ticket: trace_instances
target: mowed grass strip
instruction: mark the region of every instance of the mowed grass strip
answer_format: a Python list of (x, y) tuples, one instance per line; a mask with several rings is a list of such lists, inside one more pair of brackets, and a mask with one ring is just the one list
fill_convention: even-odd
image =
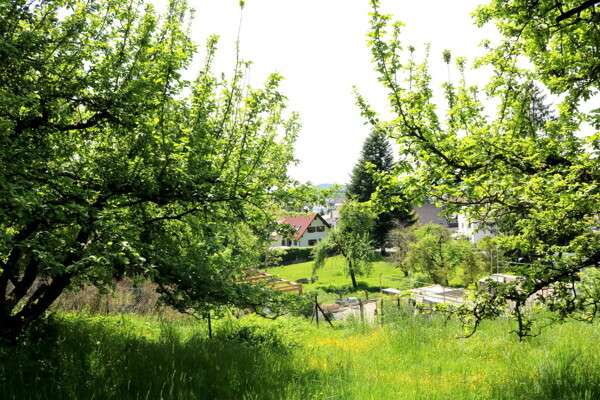
[[(269, 268), (266, 272), (287, 280), (296, 281), (300, 279), (308, 279), (315, 276), (319, 279), (313, 283), (303, 284), (304, 292), (318, 291), (320, 288), (329, 287), (351, 287), (351, 282), (350, 278), (346, 272), (346, 265), (342, 256), (335, 256), (328, 259), (324, 267), (320, 269), (313, 274), (313, 267), (314, 263), (312, 261), (284, 266)], [(371, 273), (367, 276), (363, 276), (357, 277), (357, 281), (361, 290), (367, 290), (371, 292), (379, 291), (380, 285), (380, 275), (386, 275), (400, 277), (404, 276), (402, 271), (386, 258), (380, 258), (373, 263), (373, 267)]]

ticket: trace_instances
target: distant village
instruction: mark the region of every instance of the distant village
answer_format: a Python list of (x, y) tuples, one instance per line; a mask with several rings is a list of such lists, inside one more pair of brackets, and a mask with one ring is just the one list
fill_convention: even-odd
[[(339, 216), (339, 207), (347, 200), (341, 197), (327, 199), (326, 204), (309, 207), (281, 218), (279, 222), (290, 226), (292, 234), (283, 235), (275, 232), (272, 235), (272, 249), (305, 248), (314, 246), (326, 237), (332, 229), (337, 227)], [(381, 293), (395, 297), (408, 295), (412, 302), (425, 305), (446, 304), (461, 304), (468, 292), (465, 288), (447, 287), (439, 284), (429, 285), (421, 285), (417, 282), (407, 278), (387, 277), (388, 281), (382, 282)], [(459, 214), (449, 218), (444, 216), (443, 208), (431, 203), (426, 203), (412, 208), (418, 225), (436, 224), (444, 227), (451, 231), (453, 236), (469, 240), (473, 244), (477, 243), (485, 236), (494, 237), (498, 235), (489, 228), (481, 228), (478, 224), (468, 221), (464, 215)], [(499, 273), (493, 273), (478, 280), (477, 287), (481, 290), (485, 290), (491, 293), (495, 290), (495, 283), (502, 284), (518, 281), (519, 276)], [(347, 307), (352, 307), (352, 299), (340, 302), (342, 312)], [(548, 289), (540, 291), (539, 295), (547, 295)], [(393, 251), (394, 243), (389, 243), (390, 251)], [(536, 300), (538, 296), (532, 296), (531, 302)]]
[[(273, 248), (303, 247), (314, 246), (326, 236), (332, 228), (336, 228), (339, 217), (338, 208), (347, 200), (344, 198), (330, 198), (325, 205), (316, 205), (280, 219), (280, 223), (290, 225), (294, 231), (293, 236), (284, 236), (274, 233), (272, 238)], [(464, 215), (459, 214), (451, 218), (445, 217), (442, 212), (443, 208), (430, 203), (426, 203), (413, 209), (419, 225), (437, 224), (448, 228), (455, 236), (469, 239), (472, 243), (476, 243), (487, 235), (492, 237), (497, 236), (495, 232), (489, 229), (483, 229), (475, 223), (468, 221)]]

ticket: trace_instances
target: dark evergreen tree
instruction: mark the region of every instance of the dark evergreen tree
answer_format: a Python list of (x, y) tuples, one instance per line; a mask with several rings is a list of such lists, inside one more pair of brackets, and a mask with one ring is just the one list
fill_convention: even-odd
[[(347, 188), (347, 195), (349, 199), (359, 202), (365, 202), (371, 199), (371, 195), (377, 190), (377, 174), (391, 172), (394, 166), (394, 160), (392, 147), (384, 134), (379, 131), (372, 131), (364, 142), (360, 157), (353, 169), (350, 182)], [(383, 255), (385, 252), (385, 242), (389, 232), (398, 224), (405, 226), (409, 226), (415, 223), (415, 219), (410, 204), (407, 204), (403, 207), (397, 207), (393, 210), (378, 214), (373, 231), (373, 241), (376, 247), (380, 247)]]

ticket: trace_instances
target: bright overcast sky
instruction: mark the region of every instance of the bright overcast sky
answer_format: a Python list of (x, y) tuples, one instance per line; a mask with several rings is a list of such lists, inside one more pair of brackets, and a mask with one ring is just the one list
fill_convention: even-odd
[[(193, 31), (193, 40), (202, 45), (210, 34), (220, 35), (215, 71), (228, 73), (233, 69), (236, 39), (241, 15), (241, 58), (253, 61), (251, 72), (251, 85), (258, 88), (270, 72), (279, 72), (285, 79), (280, 90), (288, 97), (289, 109), (301, 113), (302, 128), (294, 152), (300, 163), (289, 170), (292, 177), (303, 182), (322, 183), (347, 183), (351, 171), (359, 156), (363, 141), (369, 132), (369, 127), (363, 124), (352, 94), (353, 84), (378, 110), (385, 111), (385, 93), (377, 83), (365, 37), (369, 27), (369, 0), (247, 0), (242, 12), (238, 0), (190, 0), (190, 5), (196, 9)], [(442, 61), (442, 50), (450, 48), (453, 57), (464, 56), (470, 59), (483, 53), (478, 45), (487, 34), (473, 26), (470, 14), (482, 0), (432, 0), (428, 1), (382, 0), (381, 12), (390, 14), (405, 23), (403, 43), (422, 49), (424, 43), (431, 43), (431, 74), (440, 78), (434, 81), (434, 90), (447, 78), (446, 66)], [(467, 75), (467, 80), (476, 81), (478, 73), (472, 72)]]

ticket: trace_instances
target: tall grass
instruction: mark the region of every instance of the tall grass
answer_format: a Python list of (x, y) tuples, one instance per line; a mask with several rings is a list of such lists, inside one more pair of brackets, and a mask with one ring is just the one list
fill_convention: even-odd
[(148, 324), (132, 322), (130, 317), (119, 318), (71, 316), (54, 319), (39, 331), (31, 334), (29, 341), (20, 348), (3, 348), (0, 355), (0, 398), (5, 399), (209, 399), (234, 399), (249, 398), (280, 399), (281, 383), (295, 377), (302, 380), (307, 372), (297, 368), (285, 345), (273, 346), (275, 340), (260, 342), (261, 333), (254, 332), (254, 343), (251, 334), (246, 333), (246, 340), (220, 340), (231, 332), (217, 332), (216, 340), (207, 340), (204, 330), (197, 325), (194, 333), (193, 325), (179, 326), (152, 321)]
[(121, 316), (94, 317), (78, 314), (60, 315), (37, 327), (20, 348), (0, 348), (0, 399), (281, 399), (338, 399), (359, 400), (396, 398), (413, 399), (600, 399), (600, 361), (596, 347), (600, 334), (598, 326), (569, 323), (546, 330), (543, 335), (520, 343), (516, 337), (506, 333), (512, 328), (505, 320), (489, 321), (472, 339), (456, 339), (460, 326), (439, 316), (414, 315), (409, 309), (399, 309), (390, 305), (385, 311), (385, 323), (370, 324), (360, 321), (337, 322), (336, 329), (298, 318), (269, 321), (256, 318), (228, 319), (215, 323), (215, 338), (209, 341), (204, 323), (188, 320), (165, 322), (151, 317)]
[(156, 285), (148, 280), (138, 279), (132, 279), (128, 277), (123, 277), (109, 290), (101, 290), (92, 286), (87, 286), (68, 291), (62, 294), (53, 305), (52, 310), (85, 312), (94, 314), (123, 313), (150, 314), (156, 313), (158, 309), (169, 312), (165, 307), (161, 307), (158, 301), (159, 295), (156, 290)]

